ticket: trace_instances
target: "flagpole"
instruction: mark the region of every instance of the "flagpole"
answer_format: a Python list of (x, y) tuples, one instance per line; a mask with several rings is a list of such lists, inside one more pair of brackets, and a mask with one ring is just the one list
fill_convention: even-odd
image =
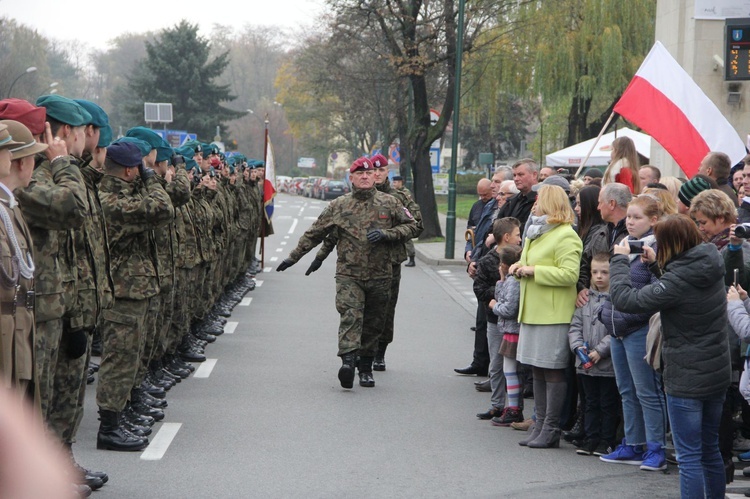
[[(264, 259), (265, 255), (264, 248), (264, 242), (266, 229), (265, 210), (265, 204), (263, 201), (261, 204), (261, 269), (265, 268), (265, 263)], [(265, 127), (264, 136), (264, 149), (263, 153), (264, 169), (264, 177), (262, 193), (265, 193), (265, 177), (267, 156), (268, 152), (269, 126), (269, 122), (268, 113), (266, 113), (264, 123)], [(262, 202), (264, 197), (262, 194)]]
[(595, 142), (593, 143), (591, 148), (579, 167), (574, 176), (574, 179), (578, 177), (589, 158), (596, 146), (598, 142), (615, 117), (617, 113), (612, 112), (608, 119), (596, 138)]

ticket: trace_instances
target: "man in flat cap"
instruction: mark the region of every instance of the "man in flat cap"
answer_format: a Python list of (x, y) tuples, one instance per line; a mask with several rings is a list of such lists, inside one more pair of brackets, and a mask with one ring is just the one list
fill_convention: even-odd
[(125, 409), (140, 366), (145, 317), (148, 311), (150, 299), (159, 293), (159, 285), (155, 262), (152, 256), (151, 230), (167, 224), (172, 220), (174, 213), (169, 197), (157, 179), (153, 170), (143, 166), (141, 152), (135, 144), (117, 141), (108, 148), (105, 163), (105, 174), (99, 185), (99, 194), (107, 228), (110, 246), (111, 267), (115, 299), (114, 308), (102, 312), (102, 337), (106, 347), (102, 358), (97, 389), (97, 401), (101, 422), (97, 438), (97, 449), (124, 451), (143, 450), (148, 444), (147, 437), (138, 437), (121, 426), (120, 415)]
[(336, 307), (340, 315), (338, 356), (343, 360), (338, 375), (342, 388), (352, 388), (358, 355), (360, 386), (373, 387), (372, 362), (378, 348), (378, 340), (383, 328), (384, 314), (389, 298), (392, 273), (392, 242), (406, 239), (417, 232), (417, 225), (410, 213), (392, 196), (378, 191), (375, 187), (374, 168), (370, 159), (363, 157), (354, 161), (350, 168), (350, 177), (353, 187), (352, 192), (332, 201), (300, 239), (297, 246), (276, 270), (281, 272), (293, 265), (330, 235), (337, 240)]

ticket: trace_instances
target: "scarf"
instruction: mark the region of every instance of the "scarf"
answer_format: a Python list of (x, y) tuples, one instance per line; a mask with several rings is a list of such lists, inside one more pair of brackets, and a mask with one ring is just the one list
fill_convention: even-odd
[(729, 242), (729, 235), (730, 229), (726, 227), (726, 229), (712, 237), (708, 242), (714, 244), (720, 252)]
[(531, 240), (535, 240), (544, 234), (559, 226), (559, 224), (549, 224), (547, 221), (547, 214), (542, 216), (531, 216), (531, 223), (528, 228), (526, 232), (526, 237)]

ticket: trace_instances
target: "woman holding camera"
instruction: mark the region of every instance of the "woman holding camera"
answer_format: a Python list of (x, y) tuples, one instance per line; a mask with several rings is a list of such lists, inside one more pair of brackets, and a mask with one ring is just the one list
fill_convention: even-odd
[[(613, 337), (610, 345), (617, 385), (621, 396), (625, 437), (622, 442), (613, 452), (599, 457), (603, 462), (636, 465), (647, 471), (657, 471), (667, 469), (664, 449), (667, 414), (665, 401), (661, 386), (661, 378), (644, 359), (647, 350), (646, 341), (652, 311), (628, 310), (621, 309), (613, 300), (604, 303), (600, 310), (600, 319)], [(657, 246), (653, 228), (663, 214), (660, 202), (653, 196), (646, 194), (635, 197), (627, 207), (626, 224), (629, 236), (615, 247), (615, 252), (623, 252), (628, 256), (630, 281), (635, 289), (657, 282), (656, 278), (638, 255), (644, 251), (654, 252)]]
[(534, 448), (558, 447), (560, 438), (560, 416), (565, 402), (567, 386), (565, 372), (571, 353), (569, 349), (567, 336), (575, 305), (582, 247), (581, 239), (573, 229), (574, 214), (567, 195), (561, 187), (554, 185), (543, 185), (539, 190), (530, 225), (526, 231), (526, 238), (520, 261), (510, 267), (509, 272), (520, 280), (519, 320), (520, 326), (519, 340), (517, 348), (517, 361), (533, 367), (534, 402), (537, 421), (529, 436), (518, 444)]
[(658, 258), (653, 250), (646, 248), (640, 260), (644, 263), (657, 264), (662, 273), (659, 281), (637, 289), (633, 286), (630, 269), (629, 246), (627, 242), (616, 247), (611, 262), (610, 297), (618, 310), (634, 313), (652, 313), (660, 311), (663, 331), (662, 360), (664, 382), (674, 443), (679, 459), (681, 498), (723, 498), (725, 493), (724, 467), (718, 444), (718, 430), (724, 397), (730, 382), (730, 362), (726, 331), (727, 321), (727, 304), (723, 278), (725, 270), (724, 263), (715, 245), (703, 243), (703, 238), (694, 221), (683, 215), (669, 215), (653, 227), (658, 249)]

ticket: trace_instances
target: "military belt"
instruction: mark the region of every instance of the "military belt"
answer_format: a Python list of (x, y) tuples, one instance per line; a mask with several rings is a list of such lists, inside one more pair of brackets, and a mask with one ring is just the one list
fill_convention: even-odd
[(33, 310), (35, 305), (35, 291), (29, 291), (25, 293), (17, 293), (14, 301), (10, 302), (0, 302), (0, 314), (5, 315), (15, 315), (17, 308), (20, 307)]

